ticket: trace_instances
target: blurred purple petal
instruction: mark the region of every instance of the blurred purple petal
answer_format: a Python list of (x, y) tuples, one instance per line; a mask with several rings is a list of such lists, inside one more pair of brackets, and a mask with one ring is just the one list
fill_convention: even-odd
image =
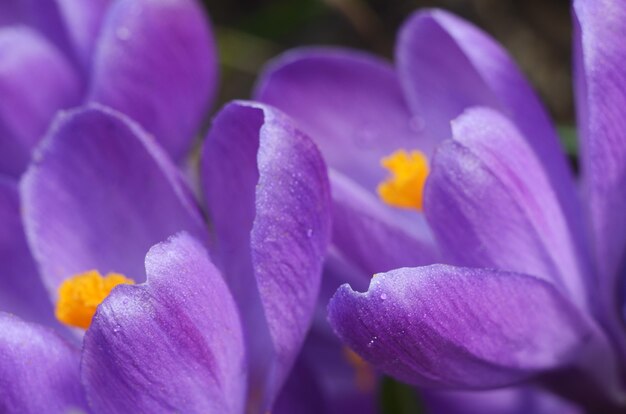
[(439, 254), (432, 239), (423, 215), (412, 212), (406, 215), (402, 214), (397, 210), (382, 203), (370, 193), (346, 177), (331, 171), (331, 178), (333, 198), (333, 245), (337, 247), (345, 259), (351, 262), (370, 277), (375, 273), (386, 271), (399, 267), (424, 265), (439, 261)]
[(377, 368), (400, 380), (417, 385), (440, 388), (486, 389), (515, 383), (542, 371), (569, 364), (591, 336), (591, 327), (571, 303), (550, 284), (534, 277), (494, 270), (460, 268), (438, 265), (428, 267), (400, 269), (374, 276), (367, 293), (355, 293), (347, 284), (340, 288), (329, 304), (329, 321), (341, 339), (352, 349)]
[(421, 131), (419, 121), (413, 121), (406, 105), (395, 73), (391, 65), (375, 57), (359, 52), (337, 49), (304, 49), (289, 52), (275, 60), (261, 77), (257, 86), (256, 98), (275, 106), (294, 118), (319, 146), (330, 167), (349, 177), (372, 192), (385, 177), (385, 171), (379, 167), (380, 159), (400, 148), (413, 148), (431, 149), (426, 142), (422, 142), (419, 137)]
[(17, 176), (23, 172), (30, 158), (30, 151), (43, 136), (53, 115), (60, 109), (70, 106), (78, 102), (80, 91), (79, 79), (68, 61), (55, 47), (33, 30), (25, 26), (13, 26), (0, 29), (0, 105), (0, 173)]
[(530, 86), (505, 49), (480, 29), (447, 12), (440, 10), (430, 10), (414, 14), (404, 25), (400, 32), (396, 52), (399, 76), (414, 114), (423, 118), (426, 130), (436, 139), (443, 140), (450, 137), (450, 121), (458, 116), (468, 107), (480, 105), (497, 109), (512, 119), (522, 133), (544, 168), (567, 218), (569, 226), (573, 229), (576, 244), (582, 247), (585, 242), (585, 223), (580, 220), (581, 210), (580, 201), (577, 197), (573, 177), (560, 146), (558, 138), (545, 110)]
[(218, 114), (203, 148), (202, 177), (209, 214), (213, 222), (216, 236), (216, 255), (242, 311), (251, 352), (259, 354), (250, 357), (252, 364), (269, 364), (252, 368), (265, 390), (257, 390), (258, 384), (252, 384), (253, 393), (265, 395), (265, 404), (269, 404), (282, 384), (303, 341), (310, 324), (319, 290), (322, 263), (330, 233), (330, 198), (325, 166), (319, 153), (311, 141), (293, 126), (290, 120), (273, 108), (253, 103), (236, 102), (228, 105)]
[(12, 315), (0, 312), (0, 384), (0, 410), (4, 413), (38, 413), (65, 414), (74, 410), (87, 410), (79, 377), (79, 350), (74, 348), (58, 336), (53, 331), (35, 324), (25, 322)]
[(348, 349), (338, 339), (333, 333), (325, 319), (323, 326), (317, 325), (313, 327), (306, 340), (299, 360), (310, 370), (314, 377), (321, 396), (326, 406), (325, 414), (341, 414), (351, 412), (362, 414), (373, 414), (378, 412), (378, 378), (373, 367), (366, 364), (358, 365), (350, 358)]
[(591, 294), (585, 291), (586, 286), (571, 235), (553, 190), (539, 162), (514, 125), (496, 111), (484, 108), (473, 108), (453, 122), (454, 139), (443, 143), (433, 159), (432, 171), (427, 183), (425, 199), (425, 213), (437, 238), (454, 263), (465, 266), (496, 268), (528, 274), (550, 281), (570, 294), (578, 305), (584, 308)]
[[(66, 29), (60, 7), (60, 1), (67, 1), (65, 0), (2, 0), (0, 7), (0, 30), (2, 26), (13, 25), (26, 25), (31, 27), (62, 51), (70, 61), (74, 62), (75, 58), (74, 51), (71, 44), (70, 38)], [(90, 0), (90, 2), (100, 0)]]
[(487, 391), (461, 392), (428, 392), (423, 394), (431, 414), (555, 414), (583, 414), (584, 410), (573, 403), (548, 392), (540, 387), (531, 385), (522, 385)]
[(19, 23), (21, 19), (20, 0), (5, 0), (0, 3), (0, 30), (4, 26)]
[(17, 183), (0, 176), (0, 226), (1, 230), (0, 235), (0, 311), (13, 313), (26, 320), (46, 324), (56, 324), (51, 303), (37, 271), (36, 267), (27, 245), (21, 221)]
[(482, 105), (500, 109), (520, 124), (520, 129), (527, 135), (532, 148), (540, 154), (546, 153), (546, 161), (560, 160), (559, 164), (548, 168), (559, 168), (567, 170), (564, 157), (560, 150), (557, 137), (548, 117), (539, 100), (515, 63), (503, 47), (488, 35), (473, 25), (446, 11), (435, 9), (415, 13), (406, 21), (399, 34), (396, 53), (400, 80), (405, 90), (408, 102), (414, 112), (424, 117), (428, 131), (437, 134), (440, 140), (450, 138), (450, 122), (470, 106)]
[(609, 0), (592, 1), (578, 1), (574, 1), (575, 38), (575, 84), (584, 178), (595, 239), (597, 260), (604, 277), (608, 278), (607, 289), (614, 293), (616, 275), (626, 256), (626, 149), (626, 76), (624, 39), (626, 35), (626, 4)]
[(196, 206), (181, 182), (179, 172), (150, 136), (132, 121), (120, 114), (102, 107), (93, 106), (60, 115), (34, 157), (34, 161), (22, 180), (21, 193), (25, 228), (32, 250), (50, 294), (55, 298), (57, 288), (64, 279), (95, 268), (102, 273), (119, 272), (139, 282), (144, 280), (144, 253), (154, 244), (181, 230), (188, 231), (202, 240), (206, 240), (204, 224)]
[(88, 99), (107, 105), (126, 114), (155, 136), (157, 140), (176, 161), (184, 157), (189, 149), (216, 88), (217, 60), (215, 46), (208, 21), (201, 7), (193, 0), (118, 0), (111, 5), (103, 25), (94, 58), (91, 89)]
[(89, 69), (91, 59), (95, 43), (100, 32), (102, 22), (108, 7), (115, 0), (56, 0), (59, 11), (64, 21), (67, 33), (77, 56), (85, 69)]
[(147, 284), (138, 286), (126, 285), (117, 287), (99, 307), (91, 326), (85, 335), (81, 371), (81, 375), (91, 407), (97, 412), (169, 412), (242, 413), (245, 399), (245, 354), (241, 325), (235, 303), (218, 270), (214, 267), (202, 245), (183, 232), (152, 248), (146, 257)]
[(320, 293), (313, 325), (306, 339), (299, 357), (299, 363), (303, 364), (313, 375), (327, 408), (326, 414), (341, 414), (354, 410), (360, 414), (372, 414), (377, 412), (377, 377), (372, 367), (356, 364), (354, 359), (350, 357), (348, 350), (335, 335), (327, 319), (327, 304), (339, 286), (347, 282), (359, 289), (366, 290), (372, 275), (352, 266), (351, 262), (345, 261), (333, 247), (324, 262), (324, 271)]
[(312, 372), (307, 367), (300, 359), (295, 365), (275, 403), (271, 411), (272, 414), (317, 414), (322, 413), (329, 414), (330, 412), (323, 395)]

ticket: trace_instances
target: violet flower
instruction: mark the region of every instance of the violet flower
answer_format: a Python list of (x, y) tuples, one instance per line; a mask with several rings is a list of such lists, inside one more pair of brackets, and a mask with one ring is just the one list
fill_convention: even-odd
[[(20, 222), (15, 219), (19, 209), (16, 178), (22, 173), (31, 157), (31, 151), (44, 134), (57, 111), (84, 102), (97, 101), (121, 110), (154, 134), (158, 142), (178, 161), (188, 150), (216, 86), (217, 57), (210, 27), (201, 9), (194, 0), (114, 0), (75, 1), (69, 0), (11, 0), (0, 3), (0, 89), (2, 96), (0, 104), (0, 213), (6, 226), (0, 241), (0, 258), (3, 264), (3, 276), (0, 280), (0, 301), (3, 310), (20, 314), (31, 320), (53, 322), (54, 318), (48, 310), (47, 294), (38, 286), (39, 277), (33, 264), (27, 264), (26, 244)], [(31, 300), (38, 295), (42, 300)]]
[(0, 174), (16, 177), (23, 172), (30, 158), (31, 151), (46, 131), (58, 110), (96, 101), (119, 110), (139, 123), (150, 132), (177, 162), (186, 155), (216, 87), (217, 57), (210, 26), (201, 7), (193, 0), (7, 0), (0, 3), (0, 53), (2, 60), (0, 71)]
[[(366, 293), (357, 293), (344, 284), (329, 304), (329, 320), (343, 341), (376, 368), (401, 380), (427, 388), (477, 390), (512, 385), (555, 370), (574, 367), (580, 371), (576, 381), (590, 378), (614, 404), (623, 403), (622, 385), (618, 379), (625, 355), (620, 293), (626, 238), (626, 192), (626, 147), (621, 109), (626, 105), (626, 82), (621, 63), (626, 56), (621, 40), (626, 34), (626, 7), (610, 1), (574, 1), (576, 76), (586, 207), (582, 202), (555, 133), (541, 104), (505, 51), (484, 33), (446, 12), (433, 10), (415, 14), (402, 28), (396, 51), (396, 70), (379, 60), (357, 52), (318, 49), (292, 52), (276, 61), (260, 81), (256, 97), (288, 112), (316, 140), (330, 167), (334, 207), (333, 242), (336, 255), (359, 274), (386, 272), (373, 277)], [(408, 268), (442, 261), (459, 267), (440, 265)], [(363, 278), (353, 277), (355, 287), (362, 290)], [(376, 166), (382, 161), (392, 177)]]
[[(118, 112), (96, 105), (60, 115), (38, 148), (21, 184), (22, 213), (28, 240), (50, 300), (38, 294), (20, 305), (54, 312), (52, 304), (67, 323), (88, 327), (80, 344), (81, 334), (62, 339), (58, 330), (0, 312), (0, 407), (7, 412), (66, 412), (71, 406), (90, 412), (177, 412), (263, 413), (271, 408), (294, 362), (311, 320), (319, 288), (322, 262), (329, 236), (329, 193), (326, 168), (315, 146), (280, 112), (259, 104), (240, 102), (227, 105), (215, 119), (202, 150), (202, 181), (212, 228), (207, 230), (199, 209), (173, 162), (142, 127)], [(4, 225), (19, 226), (20, 216), (14, 208), (12, 215), (1, 216)], [(107, 295), (107, 285), (121, 282)], [(100, 274), (115, 272), (117, 276), (103, 278)], [(28, 255), (27, 249), (13, 254)]]

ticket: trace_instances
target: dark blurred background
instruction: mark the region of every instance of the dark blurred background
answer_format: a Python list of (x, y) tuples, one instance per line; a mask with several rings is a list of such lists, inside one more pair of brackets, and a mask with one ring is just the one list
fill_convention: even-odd
[(571, 28), (569, 0), (203, 0), (216, 29), (221, 55), (221, 87), (218, 105), (235, 98), (248, 98), (258, 70), (269, 59), (287, 49), (297, 46), (323, 44), (359, 48), (392, 58), (396, 31), (406, 17), (417, 8), (437, 7), (449, 10), (473, 22), (491, 34), (509, 50), (542, 97), (558, 125), (568, 125), (574, 122), (571, 80)]

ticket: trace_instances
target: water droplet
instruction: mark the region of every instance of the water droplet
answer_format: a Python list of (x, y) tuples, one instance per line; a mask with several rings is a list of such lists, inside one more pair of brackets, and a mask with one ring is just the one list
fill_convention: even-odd
[(313, 229), (311, 228), (310, 227), (307, 231), (307, 235), (309, 238), (312, 237), (313, 233)]
[(382, 293), (380, 296), (381, 301), (382, 300), (386, 300), (387, 299), (387, 295), (386, 293)]

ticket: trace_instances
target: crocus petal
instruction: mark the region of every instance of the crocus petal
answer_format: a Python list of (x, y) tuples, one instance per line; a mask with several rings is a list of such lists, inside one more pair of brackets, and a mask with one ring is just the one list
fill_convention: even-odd
[(533, 275), (552, 282), (569, 293), (580, 306), (586, 306), (588, 295), (572, 238), (554, 192), (540, 164), (513, 124), (495, 110), (484, 108), (473, 108), (453, 122), (454, 139), (443, 143), (434, 157), (425, 195), (425, 213), (437, 238), (454, 263), (474, 267), (492, 267)]
[(20, 12), (19, 0), (6, 0), (0, 3), (0, 27), (14, 24), (19, 23), (21, 19)]
[(52, 306), (38, 273), (34, 262), (27, 245), (20, 216), (18, 191), (16, 182), (0, 176), (0, 227), (2, 231), (0, 235), (0, 311), (3, 311), (16, 314), (25, 320), (47, 324), (54, 323)]
[(324, 264), (324, 271), (321, 288), (314, 321), (300, 354), (299, 361), (311, 371), (320, 390), (326, 406), (326, 414), (339, 414), (349, 412), (357, 412), (361, 414), (373, 414), (378, 412), (378, 402), (377, 376), (373, 368), (355, 358), (356, 354), (349, 352), (348, 348), (342, 344), (334, 333), (327, 319), (327, 306), (333, 295), (340, 286), (347, 282), (358, 289), (366, 290), (372, 275), (365, 273), (341, 257), (335, 248), (331, 247)]
[(386, 176), (385, 170), (380, 167), (380, 159), (399, 149), (428, 149), (428, 143), (419, 140), (421, 129), (419, 120), (412, 120), (404, 99), (395, 73), (391, 65), (367, 54), (342, 49), (303, 49), (289, 52), (275, 60), (261, 76), (255, 95), (257, 99), (275, 106), (294, 118), (304, 130), (315, 140), (330, 167), (353, 179), (370, 191), (375, 191), (377, 186)]
[(391, 207), (385, 205), (368, 192), (348, 178), (332, 170), (331, 177), (333, 201), (333, 245), (338, 249), (342, 256), (367, 274), (368, 279), (372, 274), (390, 270), (397, 267), (416, 266), (430, 264), (438, 261), (439, 254), (434, 244), (423, 215), (412, 212), (406, 215)]
[(429, 413), (436, 414), (525, 414), (529, 413), (538, 414), (583, 414), (584, 410), (575, 404), (534, 385), (520, 385), (495, 390), (467, 392), (425, 392), (423, 396), (429, 409)]
[(329, 304), (329, 321), (343, 341), (366, 360), (382, 371), (408, 383), (435, 388), (485, 389), (514, 383), (544, 370), (562, 366), (574, 358), (591, 335), (591, 328), (572, 304), (549, 283), (530, 276), (493, 270), (462, 268), (438, 265), (428, 267), (400, 269), (374, 276), (367, 293), (355, 293), (347, 284), (340, 288)]
[[(340, 414), (350, 412), (362, 414), (371, 414), (378, 413), (378, 377), (373, 367), (358, 359), (347, 347), (343, 345), (333, 333), (327, 321), (323, 320), (323, 327), (316, 323), (307, 337), (299, 361), (311, 371), (326, 407), (325, 414)], [(324, 301), (324, 308), (328, 302)]]
[(315, 380), (315, 378), (303, 361), (299, 360), (295, 365), (291, 373), (275, 403), (271, 411), (274, 414), (291, 414), (295, 413), (302, 414), (307, 414), (330, 413), (329, 408), (325, 402), (324, 396)]
[(176, 161), (186, 155), (216, 87), (217, 63), (215, 47), (209, 24), (201, 7), (193, 0), (118, 0), (111, 5), (104, 22), (93, 61), (91, 90), (88, 99), (107, 105), (131, 117), (156, 137), (159, 142)]
[(54, 114), (60, 109), (78, 103), (80, 88), (80, 84), (76, 74), (67, 60), (55, 47), (32, 29), (25, 26), (13, 26), (0, 29), (0, 105), (0, 173), (16, 176), (23, 172), (29, 160), (31, 150), (45, 132)]
[(60, 14), (64, 21), (67, 33), (77, 56), (84, 69), (88, 69), (96, 40), (100, 32), (102, 22), (109, 4), (114, 0), (92, 0), (88, 1), (76, 0), (56, 0)]
[(0, 384), (0, 411), (7, 413), (57, 413), (62, 414), (78, 410), (87, 410), (82, 391), (79, 376), (79, 350), (73, 348), (50, 329), (25, 322), (12, 315), (0, 312)]
[(612, 293), (615, 288), (615, 277), (626, 256), (626, 160), (626, 71), (624, 65), (626, 50), (623, 45), (626, 34), (626, 6), (621, 2), (603, 0), (594, 2), (584, 1), (574, 1), (575, 23), (575, 64), (576, 94), (584, 178), (595, 239), (597, 259), (603, 275), (611, 280), (606, 286)]
[(151, 249), (146, 257), (147, 284), (138, 286), (126, 285), (115, 288), (109, 297), (100, 305), (92, 323), (85, 336), (81, 370), (81, 375), (91, 407), (97, 412), (128, 413), (132, 412), (242, 413), (245, 399), (245, 367), (242, 329), (234, 301), (219, 271), (214, 267), (202, 245), (184, 232)]
[(436, 135), (433, 139), (443, 140), (450, 137), (450, 122), (469, 107), (481, 105), (497, 109), (512, 119), (527, 141), (544, 168), (568, 220), (569, 226), (574, 230), (575, 242), (582, 247), (585, 242), (585, 224), (580, 220), (581, 208), (570, 170), (556, 134), (542, 105), (524, 77), (504, 48), (479, 29), (451, 14), (441, 10), (429, 10), (414, 14), (405, 24), (400, 33), (396, 53), (399, 77), (406, 93), (408, 103), (414, 114), (423, 118), (427, 133)]
[(181, 230), (187, 230), (201, 239), (206, 239), (203, 221), (186, 188), (182, 185), (179, 172), (150, 136), (136, 124), (120, 114), (102, 107), (93, 106), (60, 115), (37, 151), (33, 162), (22, 179), (21, 192), (24, 221), (29, 242), (47, 288), (52, 296), (56, 298), (56, 290), (63, 279), (95, 268), (104, 274), (111, 271), (123, 274), (139, 282), (145, 279), (143, 262), (146, 251), (154, 244)]
[(260, 104), (236, 102), (228, 105), (216, 117), (203, 149), (202, 172), (204, 192), (217, 239), (215, 252), (243, 314), (251, 352), (259, 352), (258, 358), (251, 357), (252, 365), (272, 361), (269, 367), (252, 366), (255, 375), (261, 375), (264, 385), (252, 385), (254, 395), (264, 395), (268, 405), (282, 384), (309, 327), (319, 289), (322, 262), (330, 234), (330, 197), (325, 165), (313, 143), (293, 126), (292, 122), (277, 110)]
[(27, 25), (34, 29), (47, 39), (66, 55), (67, 58), (74, 62), (75, 56), (64, 22), (58, 3), (66, 0), (3, 0), (0, 6), (0, 27), (7, 25)]

